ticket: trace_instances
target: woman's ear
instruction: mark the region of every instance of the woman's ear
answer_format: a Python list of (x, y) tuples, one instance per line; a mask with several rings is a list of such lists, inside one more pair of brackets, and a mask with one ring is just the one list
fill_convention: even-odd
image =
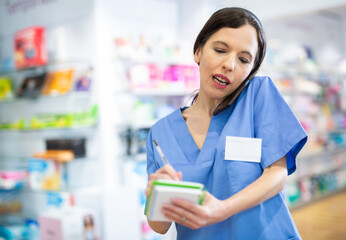
[(199, 48), (195, 51), (194, 56), (194, 60), (199, 66), (200, 62), (201, 54), (201, 49)]

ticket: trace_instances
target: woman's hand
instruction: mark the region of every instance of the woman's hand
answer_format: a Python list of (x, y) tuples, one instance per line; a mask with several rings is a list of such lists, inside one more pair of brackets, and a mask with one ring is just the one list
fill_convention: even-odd
[(149, 195), (151, 187), (153, 181), (157, 179), (166, 179), (182, 181), (182, 173), (180, 172), (176, 172), (172, 166), (168, 164), (167, 164), (162, 167), (155, 172), (156, 173), (150, 174), (149, 179), (145, 192), (147, 199), (149, 196)]
[(218, 222), (222, 221), (228, 218), (226, 207), (223, 201), (219, 200), (212, 195), (206, 191), (206, 196), (203, 205), (198, 205), (190, 201), (182, 199), (172, 199), (170, 204), (165, 204), (162, 211), (167, 218), (175, 222), (183, 225), (188, 227), (192, 229), (198, 229), (205, 226)]
[[(182, 179), (182, 173), (180, 172), (176, 172), (172, 166), (168, 164), (166, 164), (166, 165), (159, 169), (154, 173), (149, 175), (149, 179), (145, 193), (148, 199), (150, 191), (152, 184), (153, 181), (157, 179), (166, 179), (177, 180), (181, 181)], [(171, 226), (171, 222), (167, 222), (151, 221), (148, 218), (148, 223), (152, 229), (156, 232), (161, 234), (165, 234)]]

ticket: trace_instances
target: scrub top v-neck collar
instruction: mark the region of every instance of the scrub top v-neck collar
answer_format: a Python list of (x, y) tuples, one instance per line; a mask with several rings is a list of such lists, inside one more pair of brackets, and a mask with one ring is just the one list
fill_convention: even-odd
[[(182, 113), (187, 107), (176, 110), (169, 120), (171, 126), (175, 137), (186, 158), (187, 162), (190, 164), (195, 164), (210, 161), (213, 157), (216, 145), (224, 127), (233, 109), (233, 106), (231, 106), (216, 115), (212, 115), (205, 140), (201, 149), (199, 149), (189, 130)], [(181, 126), (178, 128), (175, 126)]]

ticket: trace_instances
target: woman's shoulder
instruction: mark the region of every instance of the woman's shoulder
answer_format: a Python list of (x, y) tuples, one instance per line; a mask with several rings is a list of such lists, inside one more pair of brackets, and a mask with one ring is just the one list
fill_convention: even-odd
[(255, 94), (262, 92), (266, 94), (273, 94), (275, 95), (280, 94), (279, 91), (276, 86), (272, 79), (268, 76), (255, 76), (251, 81), (249, 85), (249, 88), (252, 88), (252, 92)]
[(250, 83), (253, 83), (248, 85), (250, 86), (251, 85), (254, 87), (258, 88), (262, 86), (263, 85), (270, 85), (274, 84), (272, 80), (269, 76), (258, 76), (256, 75), (251, 81)]
[(160, 119), (151, 127), (151, 131), (158, 129), (159, 130), (163, 130), (161, 129), (167, 126), (169, 122), (173, 122), (181, 116), (181, 109), (179, 108), (164, 117)]

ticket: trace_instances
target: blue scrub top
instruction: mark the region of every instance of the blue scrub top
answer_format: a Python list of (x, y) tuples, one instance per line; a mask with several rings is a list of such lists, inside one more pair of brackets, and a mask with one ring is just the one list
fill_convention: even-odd
[[(164, 165), (157, 151), (153, 149), (152, 139), (157, 140), (171, 165), (178, 171), (182, 172), (184, 181), (191, 181), (203, 183), (211, 194), (221, 200), (229, 198), (253, 182), (260, 177), (264, 169), (287, 154), (287, 164), (288, 174), (294, 173), (296, 167), (295, 158), (307, 141), (307, 134), (269, 77), (258, 77), (253, 78), (249, 85), (245, 88), (236, 101), (229, 107), (220, 113), (212, 117), (205, 141), (201, 151), (197, 146), (189, 131), (182, 114), (183, 109), (179, 109), (159, 121), (151, 128), (147, 141), (147, 173), (151, 174)], [(195, 230), (176, 224), (177, 230), (177, 239), (215, 240), (220, 239), (249, 240), (247, 239), (270, 240), (302, 239), (299, 234), (286, 205), (284, 191), (254, 207), (236, 214), (221, 222)], [(226, 136), (235, 136), (262, 139), (261, 163), (240, 161), (225, 160), (225, 150)]]

